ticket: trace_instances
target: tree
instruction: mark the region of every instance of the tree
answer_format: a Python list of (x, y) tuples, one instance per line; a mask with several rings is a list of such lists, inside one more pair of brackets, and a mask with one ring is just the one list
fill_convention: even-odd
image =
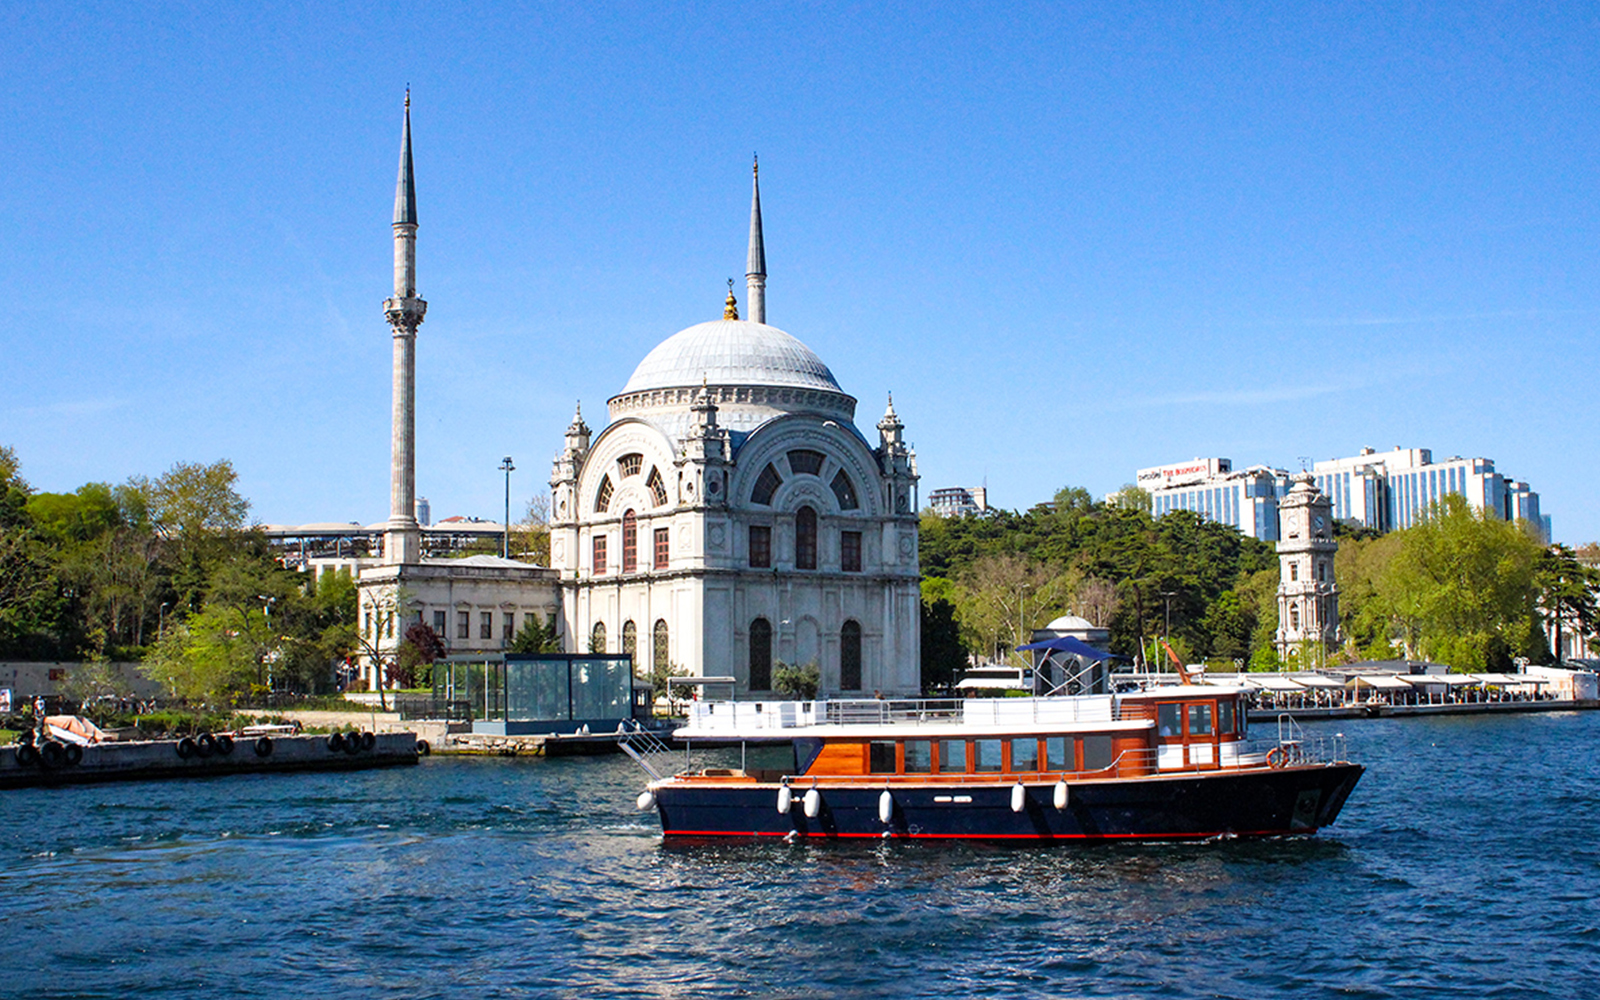
[(955, 580), (955, 606), (963, 638), (968, 646), (989, 655), (1004, 647), (1008, 656), (1013, 655), (1012, 647), (1027, 643), (1033, 626), (1066, 602), (1071, 592), (1071, 578), (1066, 574), (1018, 555), (994, 555), (981, 558)]
[(1566, 657), (1563, 636), (1588, 637), (1594, 635), (1600, 618), (1597, 596), (1600, 592), (1600, 573), (1582, 564), (1571, 547), (1555, 543), (1541, 553), (1536, 566), (1536, 582), (1539, 592), (1539, 606), (1551, 625), (1553, 655), (1558, 662)]
[(540, 622), (534, 615), (527, 615), (523, 626), (516, 634), (507, 648), (510, 653), (558, 653), (563, 651), (563, 646), (556, 621), (553, 616), (548, 622)]
[(1137, 510), (1148, 514), (1152, 512), (1153, 502), (1150, 492), (1130, 483), (1125, 485), (1108, 499), (1111, 505), (1131, 510)]
[(942, 597), (929, 601), (925, 595), (920, 604), (921, 652), (921, 686), (924, 693), (952, 690), (957, 674), (967, 666), (969, 653), (961, 637), (954, 604)]
[(525, 506), (523, 519), (511, 528), (510, 538), (513, 556), (540, 566), (548, 566), (550, 562), (550, 542), (549, 527), (550, 499), (548, 494), (541, 492), (530, 498)]
[(388, 682), (400, 688), (424, 687), (432, 685), (431, 671), (424, 671), (418, 668), (431, 668), (432, 664), (446, 655), (445, 643), (431, 627), (419, 620), (408, 625), (398, 650), (395, 662), (389, 665), (385, 673)]
[(1422, 522), (1402, 532), (1399, 550), (1378, 584), (1377, 595), (1405, 625), (1410, 650), (1468, 672), (1510, 667), (1512, 655), (1526, 652), (1537, 596), (1535, 573), (1542, 547), (1525, 528), (1471, 508), (1463, 497), (1452, 493), (1433, 505)]

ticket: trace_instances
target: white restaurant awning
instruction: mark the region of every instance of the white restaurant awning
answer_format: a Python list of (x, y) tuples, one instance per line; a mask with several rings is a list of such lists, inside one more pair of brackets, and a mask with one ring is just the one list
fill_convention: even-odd
[(1355, 687), (1365, 685), (1378, 690), (1394, 691), (1403, 690), (1409, 690), (1410, 686), (1405, 679), (1392, 675), (1359, 675), (1352, 678), (1348, 685)]
[(1420, 675), (1402, 675), (1399, 679), (1413, 686), (1441, 686), (1454, 687), (1475, 686), (1480, 682), (1472, 675), (1456, 674), (1424, 674)]
[(1497, 673), (1485, 673), (1472, 676), (1485, 685), (1504, 686), (1531, 685), (1542, 685), (1549, 682), (1545, 680), (1527, 675), (1512, 675)]
[(1293, 692), (1306, 690), (1305, 686), (1285, 676), (1270, 674), (1248, 674), (1240, 676), (1241, 683), (1263, 690), (1278, 692)]
[(1292, 679), (1305, 687), (1329, 690), (1343, 690), (1345, 686), (1343, 681), (1321, 675), (1297, 675)]

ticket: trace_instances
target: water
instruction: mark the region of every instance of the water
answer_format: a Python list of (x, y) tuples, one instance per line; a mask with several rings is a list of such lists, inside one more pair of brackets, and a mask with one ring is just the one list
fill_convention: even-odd
[(1600, 712), (1536, 716), (1359, 721), (1321, 725), (1347, 733), (1353, 758), (1371, 765), (1336, 826), (1309, 840), (1036, 848), (897, 842), (831, 845), (736, 842), (664, 846), (654, 816), (633, 811), (644, 776), (625, 758), (508, 761), (431, 758), (417, 768), (322, 776), (272, 776), (4, 793), (6, 822), (0, 848), (0, 995), (36, 998), (160, 996), (857, 997), (1572, 997), (1600, 995), (1600, 868), (1591, 843), (1600, 821)]

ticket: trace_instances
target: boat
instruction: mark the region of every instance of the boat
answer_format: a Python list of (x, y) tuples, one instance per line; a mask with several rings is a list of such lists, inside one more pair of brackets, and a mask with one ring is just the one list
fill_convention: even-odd
[[(1310, 739), (1286, 716), (1266, 741), (1250, 735), (1243, 689), (1185, 682), (1097, 694), (994, 698), (696, 702), (675, 737), (685, 748), (682, 752), (624, 737), (623, 746), (652, 776), (637, 804), (657, 810), (665, 837), (952, 838), (1047, 842), (1202, 839), (1309, 835), (1334, 823), (1365, 768), (1345, 759), (1343, 737)], [(739, 748), (739, 767), (691, 767), (694, 744)], [(686, 762), (670, 774), (667, 761)]]

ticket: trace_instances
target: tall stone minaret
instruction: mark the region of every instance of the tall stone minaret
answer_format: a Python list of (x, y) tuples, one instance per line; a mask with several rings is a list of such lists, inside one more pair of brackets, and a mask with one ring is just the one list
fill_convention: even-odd
[(418, 226), (410, 128), (409, 93), (407, 89), (393, 225), (394, 241), (394, 295), (384, 302), (384, 313), (393, 330), (391, 477), (391, 508), (384, 539), (384, 562), (390, 564), (415, 564), (421, 560), (421, 533), (415, 514), (415, 334), (425, 315), (427, 303), (416, 295), (416, 233)]
[(749, 321), (766, 324), (765, 291), (766, 271), (759, 189), (759, 167), (758, 160), (753, 163), (753, 192), (747, 265), (747, 309)]

